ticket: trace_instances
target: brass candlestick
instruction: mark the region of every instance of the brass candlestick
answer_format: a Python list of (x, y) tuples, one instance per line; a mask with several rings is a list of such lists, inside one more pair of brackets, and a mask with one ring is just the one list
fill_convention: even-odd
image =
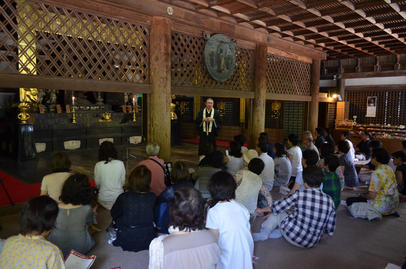
[(135, 105), (133, 105), (133, 120), (131, 121), (136, 122), (136, 114), (137, 106)]
[(75, 124), (77, 123), (76, 118), (75, 107), (73, 104), (72, 109), (72, 123)]

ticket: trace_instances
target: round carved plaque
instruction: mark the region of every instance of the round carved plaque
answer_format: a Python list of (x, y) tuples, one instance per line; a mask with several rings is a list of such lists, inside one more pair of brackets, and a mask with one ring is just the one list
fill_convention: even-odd
[(219, 82), (223, 82), (229, 79), (233, 74), (235, 67), (235, 56), (236, 44), (228, 39), (225, 35), (221, 34), (216, 34), (208, 39), (205, 46), (204, 53), (204, 58), (206, 67), (209, 73), (213, 79)]

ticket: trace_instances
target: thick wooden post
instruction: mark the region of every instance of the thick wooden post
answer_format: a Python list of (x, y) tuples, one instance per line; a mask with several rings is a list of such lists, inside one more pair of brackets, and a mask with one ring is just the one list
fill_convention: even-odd
[(320, 65), (321, 61), (319, 60), (313, 60), (312, 64), (311, 83), (311, 93), (312, 97), (310, 105), (309, 122), (309, 130), (313, 132), (314, 133), (316, 128), (317, 128), (318, 123), (319, 109), (319, 95), (320, 73)]
[(256, 50), (255, 63), (255, 92), (253, 108), (253, 115), (251, 119), (252, 123), (252, 130), (250, 134), (249, 144), (250, 148), (255, 148), (256, 143), (260, 133), (264, 132), (265, 126), (265, 116), (266, 94), (266, 78), (267, 56), (267, 46), (264, 44), (257, 44)]
[(171, 73), (170, 68), (171, 64), (170, 60), (171, 48), (171, 22), (169, 19), (162, 17), (153, 17), (152, 22), (150, 36), (150, 55), (151, 77), (151, 83), (152, 89), (150, 105), (150, 111), (151, 115), (149, 124), (150, 128), (151, 141), (158, 143), (160, 146), (160, 156), (167, 161), (170, 161), (171, 151), (171, 129), (170, 114), (171, 92)]

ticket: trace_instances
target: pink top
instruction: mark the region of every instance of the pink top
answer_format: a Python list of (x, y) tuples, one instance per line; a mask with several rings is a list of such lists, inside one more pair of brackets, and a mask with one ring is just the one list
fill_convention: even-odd
[(150, 191), (154, 193), (157, 197), (158, 196), (165, 190), (166, 186), (164, 182), (164, 173), (162, 167), (155, 162), (149, 159), (153, 159), (157, 161), (162, 165), (164, 165), (164, 160), (163, 160), (156, 156), (152, 156), (148, 159), (142, 161), (137, 164), (137, 166), (143, 165), (147, 167), (150, 170), (151, 174), (151, 178)]

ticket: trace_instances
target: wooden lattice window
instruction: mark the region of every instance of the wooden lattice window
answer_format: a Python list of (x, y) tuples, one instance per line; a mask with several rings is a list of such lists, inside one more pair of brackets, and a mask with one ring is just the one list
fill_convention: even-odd
[(228, 80), (224, 82), (218, 82), (211, 78), (205, 67), (203, 54), (205, 43), (204, 38), (196, 36), (173, 32), (172, 37), (171, 73), (172, 85), (175, 86), (189, 86), (205, 88), (222, 88), (232, 90), (249, 91), (253, 91), (254, 71), (254, 50), (237, 47), (236, 52), (236, 66), (233, 76)]
[(149, 82), (149, 34), (146, 26), (138, 25), (119, 19), (109, 18), (28, 0), (24, 1), (5, 0), (0, 2), (0, 15), (2, 19), (0, 26), (0, 45), (1, 49), (0, 58), (0, 73), (16, 73), (71, 78), (80, 78), (98, 80), (119, 80), (143, 83)]
[(301, 137), (303, 132), (304, 126), (304, 122), (305, 106), (305, 102), (301, 102), (285, 101), (284, 104), (284, 114), (283, 118), (284, 120), (284, 133), (285, 137), (288, 137), (288, 135), (293, 133), (300, 137)]
[(311, 66), (310, 64), (282, 57), (271, 54), (268, 54), (267, 59), (267, 68), (266, 73), (267, 81), (267, 91), (271, 93), (279, 94), (296, 95), (304, 95), (308, 96), (311, 95), (310, 84), (311, 70)]

